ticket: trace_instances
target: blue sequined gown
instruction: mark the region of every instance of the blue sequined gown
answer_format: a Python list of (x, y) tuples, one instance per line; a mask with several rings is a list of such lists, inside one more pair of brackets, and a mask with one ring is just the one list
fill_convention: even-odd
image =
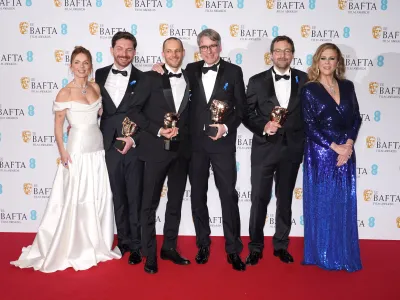
[(304, 205), (304, 265), (315, 265), (328, 270), (339, 270), (356, 271), (362, 268), (360, 256), (357, 221), (356, 170), (356, 158), (354, 152), (346, 164), (340, 167), (336, 166), (338, 156), (330, 147), (330, 143), (343, 144), (350, 138), (355, 141), (361, 122), (358, 104), (353, 83), (347, 80), (338, 81), (340, 92), (340, 104), (338, 105), (322, 85), (316, 82), (311, 82), (305, 85), (301, 93), (305, 125), (306, 140), (305, 147), (303, 189)]

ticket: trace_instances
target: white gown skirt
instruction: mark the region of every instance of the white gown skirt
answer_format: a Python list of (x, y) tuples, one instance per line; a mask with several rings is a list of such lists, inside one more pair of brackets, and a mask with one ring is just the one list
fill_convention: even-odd
[(22, 249), (22, 253), (18, 260), (10, 263), (21, 268), (27, 268), (32, 267), (36, 270), (48, 273), (53, 272), (71, 267), (76, 270), (85, 270), (101, 262), (113, 259), (119, 259), (121, 254), (118, 248), (112, 249), (112, 245), (114, 238), (114, 215), (112, 197), (105, 160), (105, 154), (104, 150), (92, 152), (70, 154), (72, 162), (67, 169), (60, 165), (56, 174), (51, 194), (36, 237), (32, 245)]

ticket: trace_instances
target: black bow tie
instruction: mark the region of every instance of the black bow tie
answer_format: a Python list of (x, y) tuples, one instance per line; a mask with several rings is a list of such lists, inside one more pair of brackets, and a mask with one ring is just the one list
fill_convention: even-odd
[(279, 81), (280, 79), (289, 80), (290, 78), (290, 76), (288, 75), (283, 75), (275, 74), (275, 81)]
[(202, 66), (202, 73), (205, 74), (209, 71), (212, 71), (217, 72), (218, 70), (219, 61), (218, 63), (213, 65), (214, 66), (208, 67)]
[(122, 71), (114, 69), (112, 69), (112, 73), (115, 74), (120, 74), (125, 77), (129, 74), (128, 73), (127, 71)]
[(171, 72), (169, 72), (168, 75), (169, 78), (173, 77), (180, 78), (181, 78), (182, 74), (182, 73), (175, 74)]

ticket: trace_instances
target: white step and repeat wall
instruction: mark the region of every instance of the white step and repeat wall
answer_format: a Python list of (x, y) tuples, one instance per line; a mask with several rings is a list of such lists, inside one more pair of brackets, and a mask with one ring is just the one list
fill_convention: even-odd
[[(232, 1), (200, 0), (59, 0), (0, 0), (0, 34), (2, 41), (0, 48), (0, 231), (13, 232), (35, 232), (40, 222), (50, 193), (59, 157), (53, 134), (53, 122), (52, 103), (58, 91), (73, 78), (68, 70), (70, 55), (75, 45), (87, 47), (93, 55), (95, 69), (111, 64), (112, 60), (109, 50), (113, 34), (120, 30), (129, 31), (137, 37), (138, 45), (134, 65), (143, 70), (149, 70), (154, 63), (161, 61), (161, 44), (169, 35), (181, 38), (186, 49), (185, 64), (199, 59), (195, 36), (204, 28), (213, 28), (222, 35), (222, 58), (242, 67), (246, 84), (249, 77), (270, 67), (271, 63), (269, 48), (271, 40), (278, 35), (287, 35), (293, 38), (296, 48), (293, 66), (305, 71), (310, 65), (312, 54), (322, 42), (335, 42), (345, 54), (349, 80), (354, 81), (362, 115), (363, 123), (356, 145), (358, 187), (358, 220), (360, 237), (375, 239), (400, 239), (400, 134), (397, 126), (400, 108), (400, 81), (397, 73), (400, 66), (400, 24), (399, 19), (400, 1), (320, 0), (301, 1), (271, 0), (236, 0)], [(250, 179), (250, 159), (252, 134), (241, 125), (237, 140), (237, 189), (239, 193), (242, 228), (242, 235), (248, 235), (251, 190)], [(213, 235), (223, 235), (220, 203), (211, 170), (208, 202)], [(302, 174), (300, 170), (293, 198), (293, 236), (303, 236), (302, 197)], [(190, 189), (189, 184), (184, 197), (181, 230), (182, 235), (194, 235), (190, 206)], [(265, 227), (265, 235), (273, 235), (274, 229), (276, 200), (273, 194)], [(167, 183), (163, 190), (157, 216), (157, 232), (162, 234), (167, 188)]]

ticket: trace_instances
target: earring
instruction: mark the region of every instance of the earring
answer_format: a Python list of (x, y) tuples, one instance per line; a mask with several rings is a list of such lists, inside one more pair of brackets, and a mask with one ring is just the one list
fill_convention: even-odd
[(317, 68), (317, 76), (319, 76), (320, 72), (319, 68)]
[(339, 75), (338, 66), (335, 71), (337, 78)]

